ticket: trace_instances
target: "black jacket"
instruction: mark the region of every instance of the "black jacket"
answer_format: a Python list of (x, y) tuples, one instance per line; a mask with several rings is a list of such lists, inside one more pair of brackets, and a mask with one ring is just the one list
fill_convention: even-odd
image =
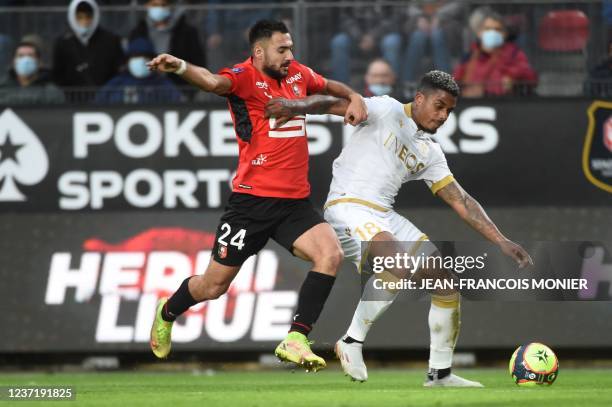
[(64, 103), (64, 94), (59, 88), (55, 86), (51, 80), (48, 70), (44, 69), (40, 69), (35, 80), (28, 86), (21, 86), (17, 79), (15, 71), (11, 69), (5, 81), (0, 84), (0, 105), (23, 104), (37, 104), (60, 103)]
[(585, 83), (585, 93), (589, 96), (599, 98), (612, 98), (612, 57), (610, 57), (603, 61), (597, 66), (591, 70), (588, 78)]
[(53, 54), (53, 80), (60, 86), (94, 87), (101, 86), (117, 74), (124, 58), (119, 37), (99, 26), (86, 45), (82, 44), (70, 30), (55, 42)]
[[(185, 15), (179, 17), (175, 24), (172, 28), (168, 53), (195, 65), (206, 67), (206, 60), (204, 50), (199, 35), (198, 30), (187, 22)], [(149, 29), (146, 21), (143, 17), (139, 22), (135, 28), (129, 33), (129, 41), (142, 37), (151, 40), (149, 34)], [(186, 86), (188, 83), (175, 74), (169, 76), (178, 86)]]

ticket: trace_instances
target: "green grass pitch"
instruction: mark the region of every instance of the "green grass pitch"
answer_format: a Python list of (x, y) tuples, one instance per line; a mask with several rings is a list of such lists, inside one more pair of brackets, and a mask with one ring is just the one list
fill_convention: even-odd
[(31, 385), (69, 385), (76, 388), (77, 401), (50, 402), (46, 401), (9, 403), (0, 400), (0, 406), (11, 404), (18, 406), (48, 406), (55, 405), (67, 407), (71, 405), (127, 407), (136, 406), (163, 406), (167, 407), (190, 406), (210, 407), (259, 406), (263, 407), (284, 406), (345, 406), (349, 407), (368, 406), (538, 406), (612, 406), (612, 370), (596, 369), (562, 369), (555, 385), (545, 388), (518, 388), (503, 369), (458, 369), (457, 373), (467, 378), (480, 381), (487, 387), (482, 389), (425, 389), (421, 387), (424, 374), (422, 370), (371, 370), (369, 382), (363, 383), (351, 382), (336, 369), (311, 374), (300, 371), (223, 371), (210, 374), (184, 373), (151, 373), (138, 371), (115, 373), (18, 373), (12, 374), (0, 373), (0, 386)]

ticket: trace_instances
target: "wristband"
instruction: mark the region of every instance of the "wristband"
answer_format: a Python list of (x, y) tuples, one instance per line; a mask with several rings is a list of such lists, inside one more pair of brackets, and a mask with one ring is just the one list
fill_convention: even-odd
[(184, 74), (187, 69), (187, 64), (185, 60), (181, 59), (179, 68), (174, 72), (176, 74), (180, 76), (180, 75)]

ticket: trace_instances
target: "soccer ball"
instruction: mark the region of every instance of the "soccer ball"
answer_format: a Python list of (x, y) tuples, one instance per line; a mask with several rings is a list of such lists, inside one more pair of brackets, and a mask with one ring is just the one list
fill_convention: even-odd
[(509, 372), (516, 384), (520, 386), (533, 387), (539, 385), (551, 385), (557, 377), (559, 364), (556, 356), (552, 350), (544, 344), (538, 343), (529, 343), (518, 347), (513, 354), (509, 364)]

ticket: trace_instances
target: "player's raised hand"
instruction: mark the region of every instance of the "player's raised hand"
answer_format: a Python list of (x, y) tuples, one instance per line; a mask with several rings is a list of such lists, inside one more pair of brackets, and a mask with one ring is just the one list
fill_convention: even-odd
[(153, 71), (168, 72), (172, 73), (178, 70), (181, 64), (181, 59), (168, 54), (160, 54), (147, 63), (148, 68)]
[(290, 120), (295, 114), (291, 108), (291, 101), (283, 98), (273, 98), (268, 101), (265, 107), (264, 118), (274, 118), (275, 120), (273, 128), (279, 128)]
[(353, 97), (351, 97), (351, 101), (346, 111), (344, 118), (344, 124), (350, 124), (355, 126), (361, 123), (367, 119), (368, 114), (367, 107), (363, 98), (361, 95), (356, 95)]
[(526, 251), (526, 250), (519, 245), (509, 240), (507, 240), (499, 243), (500, 248), (503, 253), (512, 258), (519, 264), (519, 268), (523, 268), (529, 265), (533, 265), (533, 261), (529, 254)]

